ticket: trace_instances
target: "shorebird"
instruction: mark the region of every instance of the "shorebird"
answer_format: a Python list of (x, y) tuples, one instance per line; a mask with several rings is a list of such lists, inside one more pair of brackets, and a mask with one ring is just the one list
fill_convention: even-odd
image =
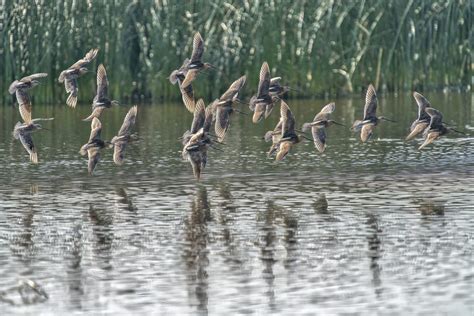
[(278, 150), (280, 141), (282, 136), (282, 131), (281, 133), (282, 125), (282, 121), (280, 120), (272, 131), (268, 131), (265, 135), (264, 138), (266, 142), (272, 142), (272, 144), (268, 152), (267, 153), (267, 157), (270, 157)]
[(23, 78), (19, 80), (15, 80), (9, 87), (9, 94), (16, 94), (17, 101), (19, 105), (19, 111), (24, 123), (18, 122), (14, 125), (13, 136), (15, 139), (19, 139), (26, 150), (29, 154), (31, 163), (38, 164), (38, 157), (35, 145), (34, 145), (31, 133), (37, 130), (43, 129), (41, 125), (36, 122), (44, 120), (51, 120), (54, 118), (42, 118), (32, 119), (32, 106), (28, 91), (30, 89), (38, 85), (39, 83), (38, 79), (48, 76), (46, 73), (37, 73)]
[(97, 47), (89, 51), (84, 57), (75, 63), (67, 69), (61, 72), (58, 80), (60, 83), (64, 82), (66, 92), (69, 93), (66, 103), (69, 107), (75, 108), (77, 103), (77, 99), (78, 85), (77, 79), (89, 71), (86, 67), (92, 60), (96, 58), (98, 51)]
[(92, 175), (95, 168), (100, 159), (100, 150), (106, 147), (106, 142), (100, 139), (100, 137), (102, 126), (100, 121), (97, 117), (93, 117), (91, 124), (91, 132), (90, 137), (87, 143), (82, 146), (79, 153), (84, 156), (87, 152), (88, 156), (88, 171), (89, 175)]
[(438, 138), (446, 134), (451, 130), (458, 133), (465, 134), (458, 131), (453, 128), (447, 127), (445, 123), (443, 123), (443, 117), (441, 112), (431, 107), (425, 109), (426, 113), (430, 116), (430, 122), (428, 127), (424, 130), (423, 135), (425, 139), (423, 143), (418, 149), (420, 150), (431, 143)]
[(216, 120), (215, 125), (215, 132), (218, 138), (218, 142), (222, 142), (224, 139), (227, 131), (230, 125), (230, 117), (233, 112), (243, 113), (238, 110), (233, 108), (234, 102), (238, 102), (238, 95), (244, 84), (246, 80), (246, 76), (242, 76), (231, 84), (227, 91), (217, 100), (213, 101), (212, 107), (215, 111), (215, 116)]
[(296, 122), (294, 116), (289, 107), (282, 99), (280, 107), (280, 120), (282, 124), (281, 127), (281, 138), (279, 144), (278, 151), (276, 155), (276, 160), (280, 161), (286, 157), (292, 146), (300, 142), (302, 138), (296, 134), (295, 129)]
[(282, 78), (280, 77), (275, 77), (270, 79), (269, 93), (273, 100), (274, 101), (281, 98), (285, 94), (289, 91), (292, 90), (297, 90), (289, 87), (290, 86), (282, 85), (280, 82)]
[(270, 84), (270, 73), (268, 63), (264, 62), (261, 67), (259, 79), (259, 82), (257, 95), (252, 96), (249, 102), (249, 107), (254, 113), (252, 120), (254, 124), (262, 121), (263, 117), (267, 118), (270, 114), (272, 110), (275, 100), (271, 97), (269, 92)]
[(195, 101), (193, 88), (191, 84), (189, 84), (183, 88), (182, 83), (185, 79), (185, 77), (188, 71), (188, 67), (190, 63), (189, 58), (186, 58), (182, 65), (179, 69), (173, 71), (170, 76), (169, 79), (172, 84), (178, 83), (182, 97), (183, 102), (187, 109), (192, 113), (194, 113)]
[(209, 133), (213, 119), (213, 113), (212, 106), (204, 107), (204, 102), (201, 98), (196, 104), (196, 106), (193, 121), (190, 130), (185, 132), (183, 136), (183, 148), (182, 155), (183, 159), (188, 160), (192, 167), (195, 178), (199, 181), (202, 170), (204, 169), (207, 163), (207, 154), (208, 148), (212, 146), (212, 141), (209, 136)]
[(92, 107), (93, 111), (90, 116), (82, 120), (89, 121), (95, 117), (99, 118), (104, 109), (109, 108), (113, 105), (117, 105), (118, 101), (114, 100), (110, 100), (108, 96), (108, 83), (107, 74), (104, 66), (101, 63), (98, 68), (97, 75), (97, 92), (95, 98), (94, 96)]
[(329, 115), (335, 110), (335, 103), (329, 103), (323, 107), (321, 111), (314, 117), (313, 122), (308, 123), (304, 123), (302, 127), (302, 131), (305, 132), (310, 128), (311, 128), (313, 139), (314, 144), (317, 150), (321, 153), (325, 151), (326, 145), (326, 128), (332, 125), (332, 124), (341, 125), (341, 124), (329, 119)]
[(428, 126), (430, 124), (431, 118), (426, 111), (426, 109), (431, 107), (430, 103), (424, 96), (417, 92), (413, 92), (413, 96), (415, 99), (418, 106), (418, 117), (411, 125), (410, 129), (410, 133), (405, 140), (408, 141), (414, 139), (418, 135), (422, 133)]
[(137, 114), (137, 106), (135, 105), (129, 110), (124, 119), (122, 126), (118, 132), (117, 136), (114, 136), (110, 142), (110, 146), (113, 146), (114, 148), (113, 160), (116, 165), (122, 165), (123, 163), (125, 150), (128, 143), (131, 139), (131, 131), (135, 123), (136, 118)]
[(364, 116), (362, 121), (358, 120), (355, 121), (351, 129), (356, 132), (360, 132), (361, 141), (366, 142), (372, 135), (375, 128), (381, 120), (396, 122), (382, 116), (378, 117), (376, 115), (377, 103), (378, 103), (376, 94), (375, 89), (373, 85), (369, 85), (366, 95), (366, 101), (364, 109)]
[(210, 63), (203, 63), (201, 59), (204, 51), (204, 43), (202, 38), (199, 32), (194, 34), (193, 43), (193, 49), (191, 57), (189, 64), (185, 67), (187, 70), (185, 77), (181, 84), (183, 89), (187, 87), (196, 77), (199, 72), (207, 69), (213, 67)]

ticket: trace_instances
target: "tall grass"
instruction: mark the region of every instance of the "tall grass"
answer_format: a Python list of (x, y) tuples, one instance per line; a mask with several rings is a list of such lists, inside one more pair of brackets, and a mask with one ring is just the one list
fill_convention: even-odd
[[(132, 98), (157, 100), (179, 98), (178, 89), (167, 81), (167, 77), (190, 53), (193, 32), (200, 31), (204, 38), (206, 47), (204, 59), (217, 66), (219, 71), (210, 71), (195, 84), (199, 95), (208, 98), (215, 97), (233, 80), (243, 74), (248, 74), (247, 92), (256, 90), (259, 66), (265, 59), (269, 62), (273, 75), (283, 76), (285, 82), (303, 91), (298, 96), (314, 96), (333, 95), (357, 91), (374, 81), (382, 90), (395, 91), (414, 89), (442, 89), (448, 87), (470, 87), (472, 29), (474, 4), (468, 0), (443, 0), (435, 1), (413, 0), (360, 0), (354, 1), (332, 0), (301, 0), (297, 1), (277, 0), (205, 0), (183, 1), (166, 0), (144, 1), (114, 0), (60, 1), (38, 0), (0, 0), (0, 88), (3, 100), (9, 100), (7, 89), (10, 82), (23, 75), (38, 71), (50, 72), (45, 84), (34, 92), (36, 99), (46, 102), (64, 102), (65, 94), (57, 79), (59, 72), (73, 63), (92, 47), (100, 47), (98, 61), (107, 65), (112, 97), (124, 100)], [(80, 79), (80, 101), (91, 101), (94, 90), (94, 76), (90, 74)]]

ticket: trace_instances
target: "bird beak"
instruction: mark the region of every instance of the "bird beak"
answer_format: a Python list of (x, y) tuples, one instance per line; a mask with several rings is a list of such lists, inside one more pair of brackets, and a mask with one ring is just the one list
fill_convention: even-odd
[(339, 123), (335, 121), (332, 122), (337, 125), (346, 127), (347, 126), (341, 123)]
[(250, 115), (247, 113), (236, 109), (232, 109), (236, 112), (244, 115)]
[(298, 135), (301, 136), (303, 138), (312, 142), (314, 140), (312, 139), (311, 139), (303, 135)]
[(385, 118), (383, 118), (383, 120), (391, 122), (395, 122), (393, 123), (397, 122), (397, 121)]

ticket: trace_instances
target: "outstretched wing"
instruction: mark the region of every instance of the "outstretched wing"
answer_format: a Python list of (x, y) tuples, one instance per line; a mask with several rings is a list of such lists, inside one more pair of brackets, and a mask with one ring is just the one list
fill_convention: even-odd
[(426, 108), (432, 107), (430, 103), (424, 96), (417, 92), (414, 92), (413, 95), (415, 99), (418, 106), (418, 120), (422, 120), (429, 119), (429, 115), (425, 112)]
[(73, 78), (75, 79), (66, 79), (64, 80), (66, 92), (70, 94), (66, 102), (67, 105), (73, 108), (75, 108), (77, 103), (77, 98), (78, 86), (77, 79)]
[(314, 144), (317, 150), (321, 153), (325, 151), (326, 139), (326, 132), (324, 127), (317, 126), (313, 126), (312, 129), (312, 133)]
[(17, 89), (16, 91), (16, 95), (17, 101), (19, 105), (19, 111), (24, 123), (28, 124), (31, 123), (32, 119), (32, 108), (30, 99), (27, 91), (23, 89)]
[(92, 175), (95, 168), (100, 159), (100, 154), (99, 149), (95, 147), (92, 147), (87, 150), (88, 156), (88, 171), (89, 175)]
[(224, 108), (218, 105), (216, 113), (215, 132), (218, 138), (218, 141), (222, 142), (224, 138), (228, 128), (229, 128), (230, 122), (230, 111), (226, 108)]
[(181, 84), (180, 85), (180, 90), (182, 95), (182, 99), (185, 106), (191, 113), (194, 113), (195, 104), (194, 93), (192, 85), (190, 84), (183, 88)]
[(29, 154), (31, 162), (35, 164), (39, 163), (38, 162), (38, 156), (30, 133), (19, 132), (19, 138), (22, 144), (26, 150)]
[(195, 107), (193, 119), (190, 131), (191, 131), (192, 134), (197, 133), (199, 129), (203, 127), (205, 120), (206, 115), (205, 112), (205, 105), (203, 100), (199, 99), (196, 104)]
[(246, 76), (242, 76), (231, 84), (231, 85), (225, 93), (221, 96), (219, 100), (222, 101), (232, 101), (238, 94), (240, 90), (243, 86), (244, 85), (246, 80)]
[(118, 133), (118, 136), (121, 136), (130, 135), (132, 129), (135, 123), (136, 118), (138, 109), (136, 105), (135, 104), (128, 112), (125, 117), (122, 125)]
[(103, 64), (100, 64), (97, 71), (97, 94), (98, 100), (101, 100), (107, 98), (108, 92), (108, 80), (106, 70)]
[(117, 165), (121, 165), (123, 164), (125, 151), (127, 144), (127, 142), (121, 141), (114, 144), (114, 150), (113, 159), (115, 164)]
[(259, 79), (258, 92), (258, 98), (268, 95), (269, 91), (270, 83), (270, 75), (269, 66), (267, 62), (264, 62), (261, 67)]
[(281, 102), (280, 109), (280, 113), (282, 124), (282, 137), (290, 133), (294, 133), (295, 131), (295, 120), (293, 115), (288, 105), (282, 100)]
[(89, 142), (91, 142), (94, 140), (100, 139), (100, 137), (102, 126), (100, 121), (98, 118), (94, 117), (92, 120), (91, 127), (91, 131), (90, 135)]
[(34, 80), (45, 77), (49, 74), (46, 73), (36, 73), (22, 78), (22, 79), (19, 80), (22, 82), (32, 82), (30, 81)]
[(429, 127), (432, 129), (437, 127), (442, 126), (442, 121), (443, 117), (440, 111), (437, 110), (431, 107), (425, 109), (426, 112), (431, 118)]
[(371, 83), (368, 88), (366, 95), (366, 101), (364, 109), (364, 120), (366, 120), (373, 117), (376, 117), (377, 102), (377, 98), (375, 89)]
[(86, 54), (83, 58), (79, 60), (71, 66), (68, 68), (77, 68), (75, 69), (81, 68), (86, 66), (94, 59), (95, 59), (99, 50), (100, 49), (94, 48), (89, 51)]
[(313, 122), (319, 121), (328, 120), (329, 114), (331, 114), (335, 109), (335, 103), (333, 102), (334, 103), (330, 103), (324, 106), (320, 112), (315, 116)]
[(193, 49), (191, 57), (191, 63), (200, 62), (204, 51), (204, 43), (202, 38), (199, 32), (198, 32), (194, 35), (193, 42)]

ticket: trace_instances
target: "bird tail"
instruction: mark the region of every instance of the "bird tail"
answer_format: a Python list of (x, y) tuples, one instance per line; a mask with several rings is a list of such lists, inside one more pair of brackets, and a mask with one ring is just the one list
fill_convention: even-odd
[(302, 132), (306, 132), (307, 131), (311, 128), (312, 124), (310, 123), (304, 123), (302, 126)]
[(76, 107), (77, 101), (77, 94), (73, 93), (71, 93), (67, 99), (66, 104), (71, 107), (74, 108)]

